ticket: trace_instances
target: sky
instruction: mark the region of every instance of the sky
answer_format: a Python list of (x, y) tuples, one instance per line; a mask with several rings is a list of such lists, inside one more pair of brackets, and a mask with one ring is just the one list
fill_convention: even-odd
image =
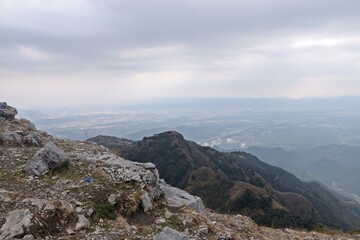
[(165, 0), (0, 0), (0, 100), (21, 108), (38, 108), (56, 106), (90, 106), (96, 104), (123, 104), (161, 98), (182, 97), (285, 97), (296, 98), (311, 97), (360, 96), (360, 1), (354, 0)]

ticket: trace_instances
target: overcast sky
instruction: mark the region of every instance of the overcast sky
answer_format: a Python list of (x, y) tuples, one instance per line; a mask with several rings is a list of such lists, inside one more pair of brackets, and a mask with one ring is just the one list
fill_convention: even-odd
[(18, 107), (31, 108), (58, 106), (126, 103), (151, 98), (176, 97), (287, 97), (298, 98), (311, 96), (326, 97), (349, 95), (360, 96), (360, 1), (354, 0), (184, 0), (0, 0), (0, 99)]

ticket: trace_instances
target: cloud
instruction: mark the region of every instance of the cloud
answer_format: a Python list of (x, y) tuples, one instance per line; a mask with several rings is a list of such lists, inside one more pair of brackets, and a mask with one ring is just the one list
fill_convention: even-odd
[[(20, 105), (31, 105), (32, 101), (52, 105), (66, 92), (66, 98), (59, 104), (69, 104), (75, 101), (86, 104), (96, 101), (92, 95), (101, 92), (103, 102), (124, 102), (136, 99), (171, 96), (176, 97), (196, 96), (205, 97), (287, 97), (360, 95), (360, 84), (356, 81), (360, 76), (360, 29), (358, 25), (360, 2), (355, 0), (338, 1), (334, 0), (256, 0), (252, 1), (238, 0), (200, 0), (196, 1), (184, 0), (154, 0), (142, 1), (106, 0), (102, 1), (88, 0), (57, 1), (53, 0), (1, 0), (0, 5), (0, 95), (10, 102), (16, 96), (14, 86), (9, 82), (16, 82), (18, 91), (28, 100), (17, 100)], [(33, 100), (29, 92), (38, 96)], [(42, 86), (41, 91), (34, 86)], [(50, 94), (43, 93), (47, 88)]]

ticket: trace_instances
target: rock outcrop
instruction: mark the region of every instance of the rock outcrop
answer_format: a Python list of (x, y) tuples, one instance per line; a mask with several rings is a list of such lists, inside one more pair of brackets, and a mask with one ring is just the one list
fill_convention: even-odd
[(7, 240), (15, 238), (15, 237), (23, 235), (29, 228), (32, 224), (31, 222), (33, 215), (30, 211), (29, 209), (17, 209), (19, 210), (15, 210), (8, 213), (5, 224), (1, 227), (0, 231), (1, 235), (0, 236), (0, 240)]
[(0, 102), (0, 117), (1, 117), (7, 120), (11, 120), (15, 118), (16, 114), (18, 113), (16, 109), (16, 108), (10, 106), (5, 102)]
[(21, 137), (18, 133), (14, 132), (5, 132), (0, 134), (0, 145), (6, 145), (19, 146), (23, 145), (23, 142)]
[(167, 184), (163, 181), (161, 182), (161, 186), (160, 188), (164, 194), (166, 201), (169, 206), (178, 207), (184, 205), (186, 205), (196, 210), (197, 212), (202, 213), (206, 213), (206, 210), (201, 199), (199, 197), (191, 195), (188, 193), (178, 188), (173, 187)]
[(1, 122), (0, 127), (1, 125), (0, 132), (0, 146), (28, 146), (43, 147), (45, 143), (51, 141), (52, 137), (47, 134), (46, 132), (42, 132), (37, 130), (33, 123), (25, 119), (8, 119)]
[(68, 157), (66, 153), (61, 149), (57, 147), (54, 143), (50, 142), (37, 152), (31, 161), (29, 161), (25, 167), (25, 171), (29, 174), (31, 175), (35, 175), (39, 176), (45, 173), (50, 170), (54, 170), (63, 166), (69, 163)]
[(102, 169), (111, 177), (112, 181), (129, 182), (136, 182), (142, 186), (142, 188), (147, 187), (148, 191), (143, 193), (141, 197), (142, 207), (146, 213), (154, 207), (153, 201), (160, 196), (164, 196), (167, 205), (174, 207), (180, 207), (184, 205), (189, 206), (201, 213), (205, 213), (205, 208), (200, 197), (193, 196), (182, 190), (166, 184), (164, 180), (160, 180), (158, 172), (154, 164), (150, 163), (139, 163), (126, 160), (113, 154), (105, 153), (101, 153), (96, 155), (88, 154), (80, 154), (79, 156), (82, 160), (90, 162), (96, 162), (101, 161), (107, 164)]

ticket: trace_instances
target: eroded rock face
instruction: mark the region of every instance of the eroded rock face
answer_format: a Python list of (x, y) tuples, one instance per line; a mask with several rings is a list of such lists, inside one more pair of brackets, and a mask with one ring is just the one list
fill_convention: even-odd
[(6, 102), (0, 102), (0, 117), (2, 117), (6, 119), (6, 120), (10, 120), (14, 119), (17, 113), (18, 113), (16, 109), (16, 108), (9, 106), (8, 106)]
[(8, 213), (5, 224), (2, 227), (0, 231), (1, 234), (0, 237), (1, 240), (7, 240), (24, 234), (28, 228), (32, 225), (31, 221), (33, 216), (30, 211), (29, 209), (18, 209)]
[(160, 189), (160, 185), (159, 174), (154, 164), (150, 163), (141, 163), (129, 161), (117, 156), (113, 154), (105, 153), (93, 155), (89, 154), (83, 154), (79, 155), (79, 158), (86, 162), (90, 162), (94, 163), (99, 161), (105, 163), (105, 166), (101, 169), (115, 182), (123, 182), (127, 183), (131, 182), (135, 182), (148, 190), (142, 195), (141, 200), (144, 211), (147, 212), (152, 209), (154, 205), (153, 201), (164, 193)]
[(29, 163), (25, 166), (25, 170), (28, 174), (32, 175), (36, 175), (38, 176), (43, 174), (50, 170), (54, 170), (64, 165), (69, 163), (69, 160), (67, 154), (61, 149), (57, 147), (54, 143), (50, 142), (49, 142), (41, 149), (36, 153), (32, 160), (28, 162)]
[(109, 153), (92, 155), (88, 154), (82, 154), (80, 157), (83, 161), (94, 162), (100, 161), (106, 163), (108, 167), (103, 167), (103, 170), (110, 176), (113, 181), (130, 182), (136, 182), (145, 186), (150, 190), (141, 196), (141, 200), (144, 211), (147, 212), (153, 208), (153, 200), (160, 196), (164, 195), (166, 201), (169, 206), (176, 207), (180, 207), (184, 205), (189, 206), (200, 213), (205, 213), (206, 211), (202, 201), (199, 197), (194, 196), (178, 188), (173, 187), (165, 183), (165, 181), (159, 179), (159, 174), (154, 164), (152, 163), (139, 163), (130, 161)]

